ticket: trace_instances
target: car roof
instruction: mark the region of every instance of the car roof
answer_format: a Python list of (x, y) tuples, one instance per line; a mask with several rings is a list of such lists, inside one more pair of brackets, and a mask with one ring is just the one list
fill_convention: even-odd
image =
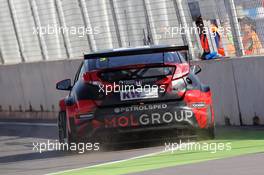
[(157, 53), (170, 52), (175, 51), (179, 51), (188, 50), (188, 46), (184, 46), (168, 45), (152, 45), (150, 46), (143, 46), (131, 48), (121, 48), (106, 50), (98, 52), (88, 53), (90, 54), (84, 54), (84, 59), (93, 59), (105, 57), (125, 56), (132, 55), (148, 54)]

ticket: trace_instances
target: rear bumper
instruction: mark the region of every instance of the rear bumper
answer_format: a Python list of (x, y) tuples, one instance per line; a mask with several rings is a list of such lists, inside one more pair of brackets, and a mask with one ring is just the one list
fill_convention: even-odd
[(105, 144), (120, 143), (133, 143), (155, 141), (168, 141), (172, 139), (191, 139), (196, 138), (194, 139), (201, 138), (210, 138), (209, 128), (197, 128), (189, 126), (180, 125), (162, 126), (158, 126), (134, 128), (92, 128), (90, 124), (84, 131), (84, 134), (78, 137), (79, 140), (89, 141), (93, 142), (97, 142)]
[(136, 106), (118, 107), (111, 108), (97, 109), (95, 113), (93, 119), (85, 119), (71, 118), (76, 121), (74, 121), (74, 126), (77, 133), (76, 134), (81, 137), (92, 137), (101, 133), (109, 132), (121, 134), (126, 133), (168, 130), (188, 130), (203, 129), (208, 128), (212, 126), (212, 109), (210, 105), (200, 106), (196, 106), (192, 105), (192, 107), (181, 102), (177, 102), (172, 102), (140, 105)]

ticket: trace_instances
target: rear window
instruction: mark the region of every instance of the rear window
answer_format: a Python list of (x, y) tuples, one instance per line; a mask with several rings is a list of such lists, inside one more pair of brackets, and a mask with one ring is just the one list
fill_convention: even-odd
[(136, 79), (155, 78), (159, 78), (157, 77), (164, 78), (165, 76), (172, 75), (174, 71), (174, 67), (144, 67), (146, 68), (129, 69), (123, 70), (119, 70), (103, 72), (100, 74), (100, 78), (105, 81), (111, 82), (115, 82), (121, 80)]
[(93, 70), (103, 69), (110, 68), (125, 66), (131, 65), (144, 64), (163, 63), (163, 62), (168, 63), (181, 63), (181, 61), (178, 55), (178, 53), (174, 52), (168, 52), (164, 53), (144, 54), (139, 55), (121, 56), (104, 58), (92, 59), (87, 60), (88, 62), (88, 66), (90, 71)]

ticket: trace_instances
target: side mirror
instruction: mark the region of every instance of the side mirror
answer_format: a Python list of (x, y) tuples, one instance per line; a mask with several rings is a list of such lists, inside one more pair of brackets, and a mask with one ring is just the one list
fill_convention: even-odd
[(71, 85), (71, 79), (67, 79), (63, 80), (57, 83), (56, 85), (56, 89), (60, 90), (64, 90), (67, 91), (71, 90), (72, 86)]
[(191, 71), (195, 74), (196, 74), (200, 73), (202, 69), (201, 68), (199, 65), (195, 65), (191, 67)]

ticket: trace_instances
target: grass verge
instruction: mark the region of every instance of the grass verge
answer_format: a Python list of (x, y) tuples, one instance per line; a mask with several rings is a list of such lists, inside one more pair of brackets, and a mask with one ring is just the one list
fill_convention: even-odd
[[(201, 144), (204, 149), (178, 150), (161, 153), (153, 156), (146, 157), (105, 165), (94, 167), (90, 167), (68, 172), (60, 173), (62, 175), (81, 175), (85, 174), (90, 175), (117, 175), (138, 172), (180, 165), (200, 162), (205, 161), (225, 158), (237, 156), (254, 153), (264, 152), (264, 130), (240, 129), (230, 128), (232, 129), (222, 129), (218, 130), (216, 140), (211, 140), (198, 142), (201, 147)], [(230, 145), (232, 149), (227, 149), (226, 145)], [(218, 151), (214, 151), (217, 144)], [(222, 149), (224, 144), (226, 149), (222, 150)], [(222, 145), (220, 150), (218, 145)], [(206, 149), (207, 146), (210, 149)]]

